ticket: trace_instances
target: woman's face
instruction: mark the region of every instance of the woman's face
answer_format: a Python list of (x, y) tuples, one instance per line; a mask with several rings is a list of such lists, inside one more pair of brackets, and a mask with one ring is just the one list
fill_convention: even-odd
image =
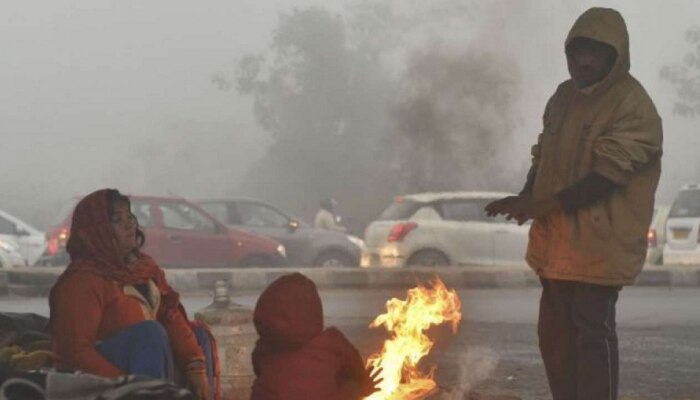
[(137, 226), (135, 217), (131, 213), (127, 203), (119, 201), (114, 204), (114, 211), (110, 218), (115, 231), (116, 236), (119, 249), (122, 257), (126, 257), (130, 253), (138, 247), (136, 235), (136, 230)]

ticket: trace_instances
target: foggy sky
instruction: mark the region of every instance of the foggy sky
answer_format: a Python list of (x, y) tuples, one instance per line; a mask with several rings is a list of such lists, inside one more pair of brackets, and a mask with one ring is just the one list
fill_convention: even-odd
[[(104, 187), (116, 187), (128, 193), (181, 195), (193, 198), (239, 194), (237, 186), (251, 164), (262, 155), (272, 139), (256, 125), (249, 100), (232, 91), (219, 91), (211, 81), (214, 74), (231, 74), (238, 59), (248, 53), (266, 51), (279, 12), (316, 3), (341, 13), (350, 0), (276, 0), (144, 1), (69, 0), (60, 1), (0, 1), (0, 132), (0, 207), (43, 228), (64, 199)], [(463, 1), (463, 7), (478, 15), (466, 27), (451, 19), (439, 36), (478, 44), (517, 60), (522, 88), (516, 118), (518, 125), (513, 143), (504, 144), (503, 151), (515, 171), (528, 159), (529, 147), (539, 131), (543, 106), (559, 82), (567, 78), (562, 42), (575, 18), (590, 5), (617, 7), (627, 21), (631, 39), (632, 72), (648, 90), (665, 122), (665, 156), (659, 201), (670, 202), (681, 183), (699, 180), (697, 121), (673, 116), (674, 88), (658, 77), (662, 65), (680, 62), (685, 53), (684, 30), (700, 23), (700, 2), (680, 0), (663, 1), (637, 0), (594, 2), (566, 1)], [(439, 17), (442, 1), (402, 1), (405, 8)]]

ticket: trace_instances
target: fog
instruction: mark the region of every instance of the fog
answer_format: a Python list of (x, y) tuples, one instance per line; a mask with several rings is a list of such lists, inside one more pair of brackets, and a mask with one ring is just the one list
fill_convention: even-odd
[[(675, 87), (659, 77), (662, 66), (680, 63), (689, 49), (683, 38), (686, 30), (700, 23), (700, 3), (682, 0), (658, 1), (452, 1), (248, 0), (172, 1), (43, 0), (0, 3), (0, 189), (0, 207), (44, 229), (65, 199), (104, 187), (115, 187), (127, 193), (175, 195), (196, 198), (231, 196), (260, 197), (308, 219), (323, 196), (337, 197), (342, 212), (360, 229), (394, 196), (406, 191), (473, 189), (518, 190), (527, 171), (529, 148), (539, 131), (543, 106), (560, 81), (568, 78), (562, 44), (574, 19), (590, 5), (616, 7), (626, 19), (631, 40), (632, 73), (646, 87), (663, 118), (665, 134), (663, 174), (657, 199), (668, 204), (682, 183), (699, 181), (697, 120), (674, 115)], [(272, 87), (264, 71), (248, 80), (248, 91), (242, 89), (242, 61), (262, 57), (261, 68), (283, 75), (299, 64), (285, 65), (277, 49), (308, 43), (306, 53), (329, 65), (330, 75), (311, 75), (308, 80)], [(293, 85), (309, 88), (318, 82), (318, 104), (298, 104), (291, 115), (289, 102), (270, 103), (270, 92), (286, 96)], [(293, 34), (305, 17), (329, 23), (318, 32), (337, 32), (337, 36)], [(342, 50), (331, 54), (313, 47), (317, 45)], [(337, 77), (355, 79), (350, 82), (333, 81)]]

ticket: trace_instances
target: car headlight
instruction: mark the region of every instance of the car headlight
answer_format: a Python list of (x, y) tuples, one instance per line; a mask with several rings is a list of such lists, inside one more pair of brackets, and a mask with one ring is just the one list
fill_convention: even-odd
[(364, 247), (364, 241), (361, 239), (357, 237), (351, 235), (347, 235), (348, 240), (355, 245), (361, 249)]
[(277, 246), (277, 252), (282, 256), (286, 258), (286, 248), (281, 244)]
[(0, 250), (2, 250), (8, 253), (11, 253), (16, 251), (17, 250), (15, 246), (8, 242), (1, 240), (0, 241)]

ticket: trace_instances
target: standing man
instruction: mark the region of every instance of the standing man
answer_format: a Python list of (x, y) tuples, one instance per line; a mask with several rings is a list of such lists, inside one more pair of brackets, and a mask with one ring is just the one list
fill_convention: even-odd
[(652, 101), (640, 83), (630, 75), (629, 40), (624, 20), (616, 10), (592, 7), (582, 14), (574, 24), (565, 42), (565, 50), (571, 79), (561, 83), (545, 108), (543, 130), (532, 150), (533, 162), (521, 195), (500, 200), (487, 205), (489, 215), (503, 214), (522, 223), (532, 218), (526, 261), (541, 278), (543, 288), (537, 333), (553, 400), (617, 400), (618, 378), (618, 348), (615, 320), (615, 306), (621, 286), (632, 284), (644, 264), (646, 252), (646, 236), (653, 212), (654, 197), (661, 170), (662, 138), (661, 120)]

